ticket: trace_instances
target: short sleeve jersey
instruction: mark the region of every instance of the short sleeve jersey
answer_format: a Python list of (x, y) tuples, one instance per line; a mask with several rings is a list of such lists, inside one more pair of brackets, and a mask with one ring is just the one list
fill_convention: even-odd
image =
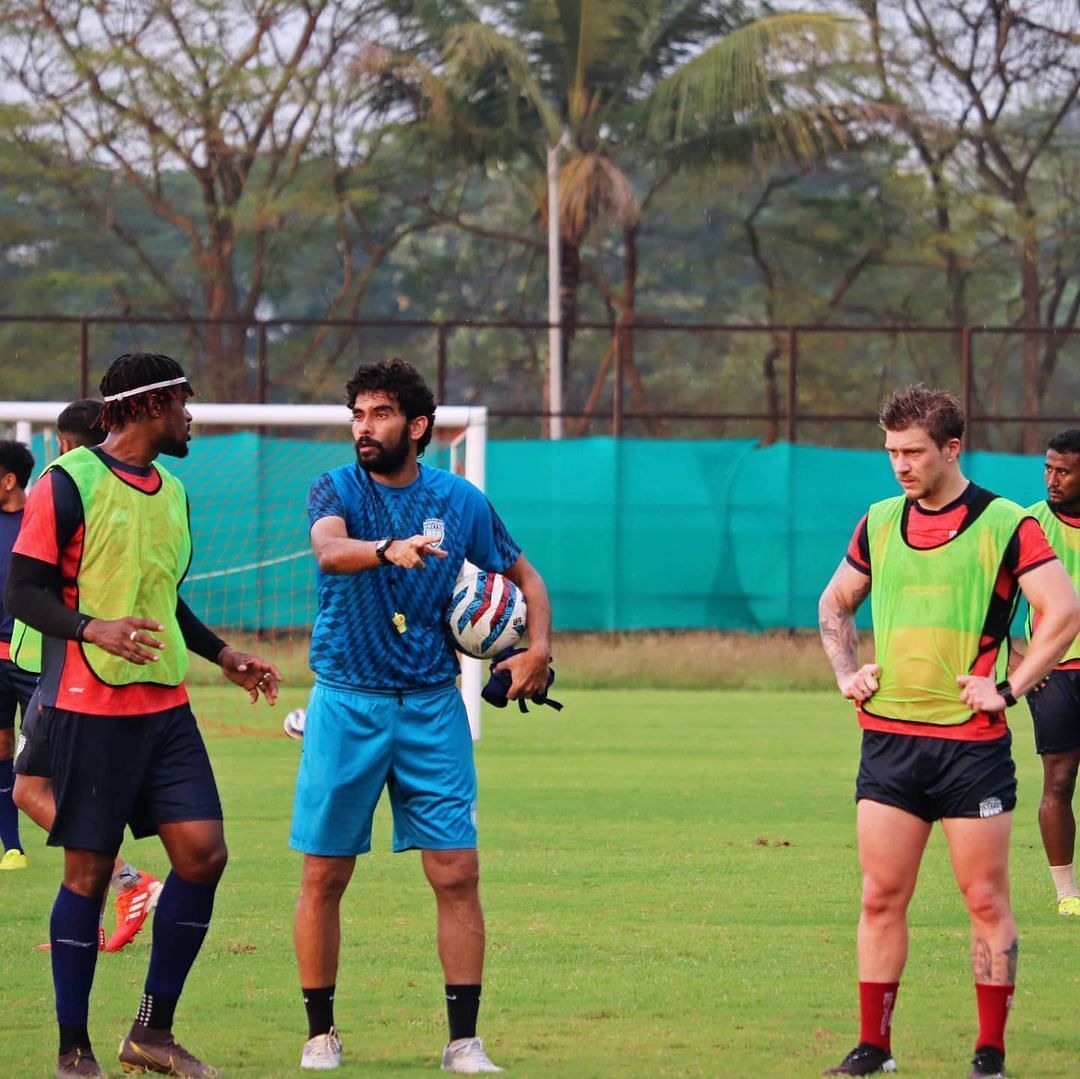
[[(151, 714), (184, 704), (189, 699), (184, 685), (166, 686), (149, 683), (114, 686), (104, 683), (89, 669), (78, 641), (45, 639), (43, 643), (43, 662), (40, 682), (41, 704), (86, 714), (115, 716)], [(84, 515), (81, 497), (71, 477), (57, 468), (42, 475), (28, 494), (22, 527), (13, 552), (57, 567), (62, 582), (61, 597), (66, 606), (78, 610), (77, 578), (85, 537)], [(123, 464), (97, 447), (92, 451), (100, 455), (119, 480), (151, 495), (161, 487), (161, 476), (152, 465), (145, 469)]]
[(359, 688), (387, 691), (404, 691), (449, 683), (460, 669), (443, 627), (443, 614), (462, 564), (466, 559), (482, 569), (502, 573), (516, 562), (521, 551), (485, 496), (468, 481), (442, 470), (421, 465), (418, 478), (406, 487), (391, 487), (378, 483), (354, 463), (321, 475), (310, 488), (307, 510), (312, 524), (325, 517), (342, 518), (350, 538), (369, 541), (387, 537), (404, 538), (420, 534), (439, 539), (447, 558), (427, 558), (424, 569), (404, 569), (390, 564), (351, 574), (317, 573), (318, 608), (312, 633), (310, 666), (319, 678)]
[[(1080, 516), (1069, 515), (1053, 509), (1054, 514), (1065, 527), (1080, 530)], [(1055, 670), (1080, 670), (1080, 659), (1068, 659), (1056, 665)], [(1073, 577), (1073, 583), (1080, 592), (1080, 577)], [(1039, 618), (1038, 613), (1034, 612), (1034, 625), (1038, 624)]]
[[(1019, 578), (1024, 574), (1056, 558), (1042, 528), (1034, 518), (1024, 517), (1009, 543), (1000, 568), (980, 640), (979, 653), (970, 673), (982, 676), (992, 676), (1002, 643), (1006, 640), (1015, 608)], [(927, 510), (912, 500), (906, 505), (902, 526), (905, 541), (914, 549), (931, 549), (949, 542), (968, 524), (972, 506), (979, 502), (980, 488), (970, 483), (958, 499), (938, 510)], [(870, 730), (955, 740), (975, 741), (992, 740), (1003, 736), (1007, 729), (999, 714), (977, 713), (967, 722), (953, 726), (914, 723), (874, 716), (857, 707), (860, 726)], [(874, 570), (871, 564), (867, 520), (864, 515), (857, 526), (848, 547), (845, 560), (858, 571), (872, 577)]]

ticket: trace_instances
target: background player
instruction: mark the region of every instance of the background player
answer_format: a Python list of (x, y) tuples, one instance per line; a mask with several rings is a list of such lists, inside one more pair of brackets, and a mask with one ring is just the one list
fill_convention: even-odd
[(442, 1070), (463, 1073), (497, 1072), (476, 1035), (486, 934), (478, 890), (475, 769), (467, 714), (455, 683), (459, 665), (443, 630), (442, 613), (464, 560), (507, 575), (523, 590), (528, 606), (529, 649), (505, 662), (513, 677), (509, 697), (528, 697), (546, 690), (550, 650), (550, 606), (546, 588), (481, 492), (459, 477), (418, 463), (432, 436), (436, 401), (418, 373), (406, 362), (396, 359), (360, 367), (346, 388), (357, 460), (316, 479), (308, 498), (312, 545), (318, 564), (318, 610), (313, 630), (310, 663), (317, 677), (307, 710), (290, 843), (304, 854), (301, 889), (295, 916), (296, 953), (310, 1031), (300, 1066), (313, 1069), (335, 1068), (341, 1063), (341, 1044), (334, 1027), (333, 1006), (340, 947), (340, 903), (360, 853), (369, 851), (372, 816), (383, 788), (388, 787), (394, 818), (394, 850), (421, 849), (422, 866), (436, 898), (439, 955), (445, 977), (450, 1039), (442, 1054)]
[(125, 1069), (199, 1078), (217, 1073), (179, 1045), (171, 1032), (176, 1005), (211, 921), (215, 891), (226, 861), (221, 809), (212, 769), (183, 685), (189, 649), (214, 662), (255, 701), (261, 691), (272, 704), (280, 676), (274, 666), (228, 647), (190, 612), (176, 592), (192, 558), (187, 499), (182, 485), (156, 461), (159, 455), (186, 456), (191, 416), (184, 403), (192, 390), (180, 366), (168, 356), (138, 353), (116, 359), (101, 382), (108, 436), (100, 447), (77, 449), (57, 460), (33, 487), (13, 555), (5, 599), (13, 613), (43, 633), (43, 669), (38, 691), (39, 707), (31, 713), (16, 767), (35, 751), (38, 724), (48, 747), (57, 813), (48, 842), (64, 847), (64, 878), (52, 910), (50, 938), (59, 1038), (58, 1077), (101, 1076), (87, 1030), (90, 992), (98, 953), (94, 943), (99, 910), (126, 824), (137, 837), (158, 833), (173, 867), (160, 894), (142, 1003), (119, 1051)]
[[(958, 464), (965, 419), (955, 394), (916, 386), (895, 392), (884, 404), (879, 421), (895, 476), (905, 493), (873, 505), (858, 527), (844, 558), (818, 604), (822, 639), (842, 694), (856, 703), (864, 740), (856, 789), (858, 846), (864, 885), (857, 939), (861, 1031), (859, 1043), (829, 1075), (867, 1075), (896, 1070), (891, 1053), (891, 1021), (908, 949), (907, 911), (933, 821), (940, 820), (971, 925), (973, 967), (979, 1020), (971, 1079), (1004, 1075), (1005, 1023), (1014, 990), (1018, 949), (1008, 887), (1008, 852), (1016, 783), (1004, 710), (1046, 674), (1080, 628), (1080, 601), (1038, 524), (1019, 507), (967, 481)], [(996, 682), (995, 668), (1014, 613), (1018, 586), (1041, 617), (1027, 653), (1008, 681)], [(858, 665), (854, 614), (871, 594), (876, 662)]]
[[(16, 711), (20, 712), (24, 722), (37, 679), (12, 662), (11, 647), (14, 624), (13, 618), (0, 601), (0, 842), (5, 850), (0, 860), (0, 870), (7, 871), (26, 868), (27, 860), (20, 838), (18, 812), (13, 799), (14, 772), (13, 763), (15, 745), (14, 726)], [(34, 458), (26, 445), (16, 441), (0, 441), (0, 599), (7, 579), (12, 550), (21, 526), (27, 486), (34, 467)]]
[(70, 403), (58, 415), (56, 424), (60, 455), (78, 447), (99, 445), (106, 439), (107, 432), (103, 424), (103, 403), (95, 399), (80, 399)]
[[(1080, 636), (1076, 637), (1046, 682), (1030, 689), (1026, 698), (1033, 718), (1035, 743), (1043, 765), (1043, 790), (1038, 813), (1039, 826), (1057, 896), (1058, 912), (1068, 916), (1080, 916), (1080, 893), (1073, 869), (1076, 827), (1072, 804), (1080, 759)], [(1027, 510), (1038, 519), (1075, 585), (1080, 589), (1080, 428), (1071, 428), (1049, 439), (1044, 470), (1047, 498)], [(1028, 634), (1039, 620), (1035, 611), (1028, 619)]]

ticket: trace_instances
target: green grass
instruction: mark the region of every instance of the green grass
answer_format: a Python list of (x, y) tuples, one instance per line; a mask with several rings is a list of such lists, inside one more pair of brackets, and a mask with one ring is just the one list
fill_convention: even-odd
[[(520, 1078), (814, 1076), (853, 1046), (857, 1033), (854, 940), (859, 885), (851, 799), (859, 736), (849, 709), (832, 693), (568, 689), (564, 711), (486, 712), (478, 757), (481, 780), (480, 830), (489, 955), (480, 1028), (492, 1057)], [(183, 1041), (231, 1076), (294, 1077), (306, 1030), (292, 956), (291, 925), (300, 858), (286, 848), (292, 784), (299, 747), (279, 734), (283, 709), (303, 701), (294, 689), (275, 710), (248, 708), (236, 690), (196, 687), (225, 805), (231, 858), (208, 939), (180, 1006), (176, 1027)], [(347, 1054), (341, 1076), (414, 1077), (434, 1074), (445, 1031), (431, 897), (415, 854), (390, 855), (388, 813), (380, 807), (373, 854), (361, 860), (344, 904), (344, 942), (336, 1011)], [(1013, 855), (1014, 900), (1021, 933), (1020, 983), (1009, 1031), (1010, 1075), (1017, 1079), (1056, 1079), (1077, 1073), (1075, 1002), (1080, 995), (1075, 925), (1057, 916), (1034, 820), (1040, 782), (1026, 716), (1018, 709), (1016, 748), (1022, 783)], [(934, 832), (913, 906), (911, 958), (899, 999), (893, 1044), (905, 1079), (966, 1076), (975, 1026), (966, 922), (939, 832)], [(32, 866), (0, 878), (5, 914), (0, 924), (4, 1034), (0, 1041), (0, 1077), (52, 1076), (55, 1046), (49, 962), (33, 945), (44, 939), (61, 863), (26, 823)], [(148, 954), (149, 929), (121, 954), (100, 957), (90, 1024), (103, 1065), (120, 1075), (113, 1053), (139, 999)], [(166, 866), (159, 845), (149, 839), (125, 847), (131, 860), (160, 874)]]

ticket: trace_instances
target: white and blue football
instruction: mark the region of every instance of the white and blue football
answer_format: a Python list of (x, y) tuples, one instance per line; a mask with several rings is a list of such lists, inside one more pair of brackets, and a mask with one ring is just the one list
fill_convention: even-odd
[(527, 629), (527, 611), (525, 599), (518, 587), (505, 575), (470, 568), (464, 568), (456, 581), (451, 599), (446, 610), (446, 625), (455, 647), (464, 654), (480, 659), (490, 659), (505, 649), (517, 646)]
[(296, 739), (302, 739), (304, 734), (306, 715), (305, 709), (299, 708), (287, 713), (283, 721), (283, 728), (286, 735), (291, 738)]

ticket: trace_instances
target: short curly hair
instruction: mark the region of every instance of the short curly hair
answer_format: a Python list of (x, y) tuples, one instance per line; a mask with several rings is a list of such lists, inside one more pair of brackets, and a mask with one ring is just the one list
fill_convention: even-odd
[(101, 401), (94, 399), (80, 399), (69, 404), (58, 414), (56, 426), (59, 433), (77, 437), (83, 445), (96, 445), (101, 443), (106, 436), (102, 418), (104, 407)]
[(361, 365), (346, 385), (346, 403), (351, 409), (358, 394), (377, 392), (382, 392), (397, 401), (409, 421), (423, 415), (428, 419), (428, 425), (418, 444), (417, 455), (421, 456), (433, 437), (436, 404), (434, 395), (418, 371), (407, 361), (398, 357), (391, 357), (378, 362)]
[(13, 473), (18, 487), (25, 489), (28, 483), (34, 467), (34, 457), (26, 444), (13, 440), (1, 440), (0, 445), (0, 473)]
[(114, 360), (98, 386), (104, 398), (152, 384), (177, 379), (185, 380), (173, 386), (137, 394), (114, 401), (105, 401), (101, 423), (108, 430), (121, 429), (129, 422), (150, 416), (154, 406), (177, 397), (186, 398), (193, 395), (193, 391), (180, 364), (168, 355), (138, 352), (121, 355)]
[(919, 383), (895, 391), (885, 400), (879, 413), (879, 426), (885, 431), (903, 431), (913, 427), (918, 427), (926, 431), (938, 447), (942, 448), (952, 439), (962, 439), (966, 424), (959, 396), (952, 391), (929, 388)]
[(1047, 449), (1059, 453), (1075, 453), (1080, 454), (1080, 428), (1071, 428), (1060, 432), (1049, 439), (1047, 445)]

